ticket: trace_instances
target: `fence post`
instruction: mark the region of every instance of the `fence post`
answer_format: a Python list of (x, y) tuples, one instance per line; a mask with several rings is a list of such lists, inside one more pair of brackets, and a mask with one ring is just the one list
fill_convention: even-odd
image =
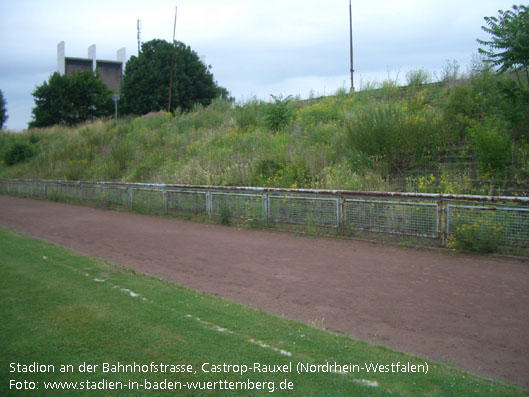
[(210, 191), (206, 191), (206, 211), (209, 217), (210, 216), (211, 216), (213, 211), (212, 210), (212, 196)]
[(441, 240), (441, 244), (444, 248), (446, 246), (447, 230), (447, 219), (446, 206), (444, 200), (441, 199), (438, 204), (438, 216), (439, 222), (438, 226), (439, 230), (438, 229), (440, 240)]
[(132, 212), (133, 208), (133, 200), (134, 198), (133, 189), (131, 188), (128, 189), (129, 195), (130, 209)]
[(168, 213), (168, 196), (167, 198), (168, 193), (164, 188), (163, 193), (164, 210), (164, 214), (167, 215)]
[(268, 192), (266, 195), (266, 219), (269, 220), (270, 218), (271, 211), (270, 202), (270, 196)]
[(339, 208), (338, 209), (339, 219), (338, 227), (342, 235), (345, 235), (345, 228), (346, 224), (345, 213), (345, 197), (341, 195), (338, 198), (338, 204)]
[(262, 198), (263, 217), (263, 221), (265, 224), (268, 220), (268, 193), (263, 193)]

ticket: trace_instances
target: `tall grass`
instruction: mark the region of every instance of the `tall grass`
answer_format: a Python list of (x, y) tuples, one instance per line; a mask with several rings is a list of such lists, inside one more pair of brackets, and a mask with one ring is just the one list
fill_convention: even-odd
[[(529, 183), (528, 155), (529, 151), (529, 89), (517, 86), (508, 76), (498, 76), (487, 70), (479, 70), (466, 80), (424, 85), (423, 70), (406, 88), (398, 88), (393, 80), (351, 95), (341, 89), (336, 95), (304, 101), (294, 98), (266, 103), (255, 99), (239, 104), (217, 99), (208, 107), (197, 106), (191, 112), (172, 114), (163, 112), (115, 121), (100, 121), (71, 128), (55, 127), (16, 134), (0, 133), (0, 177), (151, 182), (225, 185), (289, 186), (385, 190), (424, 186), (420, 179), (429, 175), (455, 181), (462, 175), (487, 179), (491, 189), (505, 186), (505, 177), (522, 187)], [(462, 147), (469, 147), (469, 164), (457, 169), (447, 168), (441, 160)], [(6, 164), (7, 153), (17, 144), (28, 145), (34, 155), (12, 166)], [(449, 186), (452, 191), (471, 193), (474, 188), (465, 181), (461, 186)], [(443, 193), (443, 183), (434, 187)], [(501, 149), (493, 143), (501, 139)]]

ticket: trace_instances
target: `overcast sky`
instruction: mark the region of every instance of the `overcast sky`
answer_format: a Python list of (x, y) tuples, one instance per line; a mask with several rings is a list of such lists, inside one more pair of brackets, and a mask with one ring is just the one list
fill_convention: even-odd
[[(87, 47), (96, 43), (98, 59), (115, 60), (117, 49), (126, 47), (127, 58), (137, 54), (137, 19), (142, 21), (141, 42), (157, 38), (172, 41), (175, 5), (178, 9), (176, 38), (190, 46), (211, 65), (215, 79), (240, 102), (255, 97), (268, 100), (271, 95), (328, 95), (343, 87), (349, 88), (349, 31), (348, 0), (140, 0), (93, 0), (89, 1), (67, 0), (1, 0), (0, 5), (0, 87), (7, 102), (7, 129), (18, 130), (26, 128), (34, 105), (32, 93), (36, 86), (42, 84), (57, 68), (57, 43), (65, 40), (67, 57), (87, 57)], [(359, 89), (368, 82), (399, 78), (404, 84), (406, 71), (423, 68), (432, 73), (439, 73), (448, 60), (457, 60), (464, 71), (479, 48), (475, 38), (488, 38), (481, 28), (484, 16), (496, 16), (499, 9), (506, 10), (518, 2), (499, 0), (352, 0), (353, 17), (355, 88)]]

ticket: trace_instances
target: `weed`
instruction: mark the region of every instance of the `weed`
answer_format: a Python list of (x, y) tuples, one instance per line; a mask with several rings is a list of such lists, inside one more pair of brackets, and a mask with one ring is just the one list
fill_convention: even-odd
[(472, 221), (463, 223), (456, 226), (452, 235), (448, 237), (447, 246), (450, 248), (486, 253), (496, 252), (499, 248), (504, 229), (502, 225), (492, 220), (488, 216), (482, 215), (474, 217)]
[(474, 145), (474, 149), (478, 156), (480, 163), (480, 167), (483, 172), (499, 172), (509, 165), (511, 158), (511, 145), (509, 135), (505, 132), (505, 128), (499, 123), (489, 119), (482, 124), (473, 123), (473, 125), (469, 132), (472, 138)]
[(223, 225), (230, 225), (231, 223), (231, 212), (228, 206), (224, 205), (222, 206), (221, 207), (219, 212), (220, 218), (220, 223)]
[(416, 70), (411, 70), (406, 74), (406, 78), (408, 86), (413, 86), (411, 87), (419, 86), (430, 83), (431, 81), (431, 77), (430, 73), (429, 73), (423, 69), (420, 69)]
[(61, 199), (60, 194), (58, 192), (54, 191), (48, 194), (48, 200), (55, 202), (59, 202)]

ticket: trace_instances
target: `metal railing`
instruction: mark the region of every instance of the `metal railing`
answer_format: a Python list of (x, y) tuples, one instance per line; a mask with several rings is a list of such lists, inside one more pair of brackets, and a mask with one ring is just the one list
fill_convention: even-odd
[(295, 225), (302, 229), (322, 228), (334, 230), (336, 234), (348, 235), (357, 232), (378, 233), (425, 238), (445, 246), (450, 237), (464, 229), (480, 229), (483, 234), (496, 233), (502, 244), (529, 248), (529, 197), (480, 196), (435, 194), (377, 192), (239, 187), (197, 186), (129, 183), (27, 180), (0, 180), (0, 193), (28, 197), (109, 207), (120, 207), (143, 213), (188, 213), (215, 216), (225, 215), (251, 221), (257, 220), (269, 225)]

